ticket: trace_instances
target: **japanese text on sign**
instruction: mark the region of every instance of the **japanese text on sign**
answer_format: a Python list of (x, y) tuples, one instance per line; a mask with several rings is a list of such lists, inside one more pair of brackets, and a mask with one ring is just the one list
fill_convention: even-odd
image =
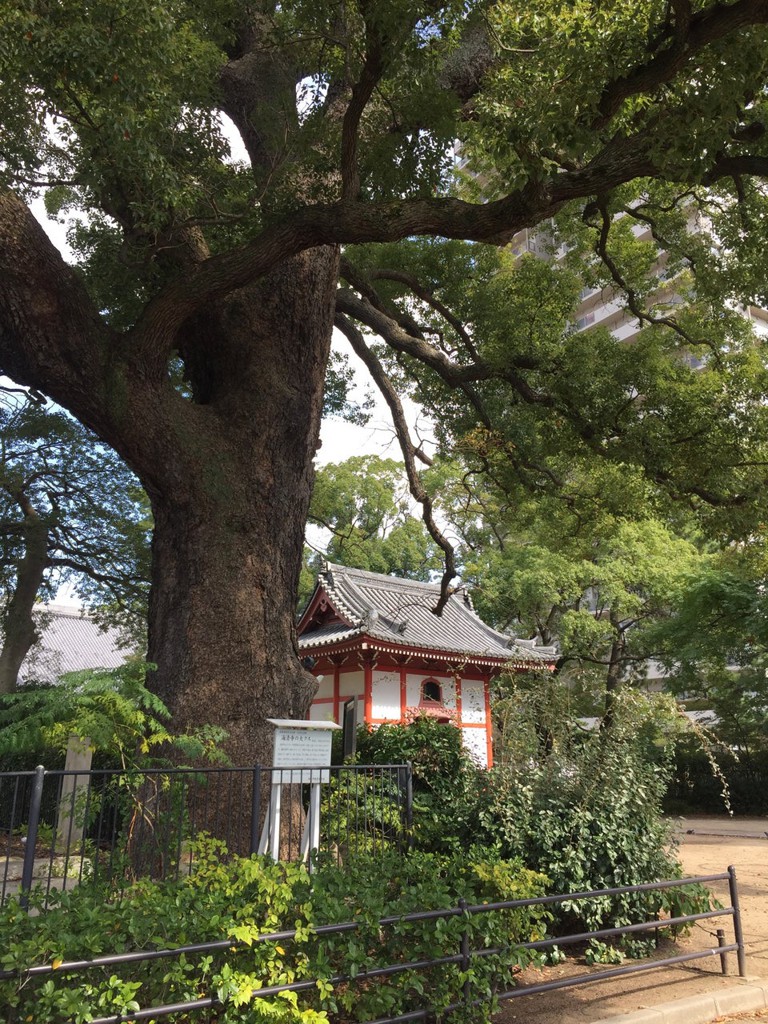
[[(285, 729), (279, 728), (275, 730), (273, 766), (277, 768), (313, 768), (331, 764), (331, 732), (324, 730), (305, 730), (293, 728)], [(329, 772), (305, 771), (285, 773), (279, 781), (286, 783), (294, 783), (325, 782), (329, 781)]]

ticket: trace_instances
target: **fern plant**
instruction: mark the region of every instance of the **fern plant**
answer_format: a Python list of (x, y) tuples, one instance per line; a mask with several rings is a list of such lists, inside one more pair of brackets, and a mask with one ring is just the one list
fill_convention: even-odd
[(147, 766), (153, 755), (174, 749), (174, 762), (180, 757), (191, 762), (226, 760), (220, 749), (225, 733), (220, 729), (204, 725), (189, 734), (177, 735), (169, 731), (170, 714), (162, 701), (148, 690), (145, 683), (146, 671), (154, 667), (140, 661), (130, 661), (116, 668), (83, 670), (64, 675), (58, 684), (49, 687), (27, 688), (6, 696), (0, 702), (0, 758), (28, 755), (38, 756), (41, 751), (65, 752), (72, 734), (86, 740), (94, 752), (102, 752), (124, 769)]

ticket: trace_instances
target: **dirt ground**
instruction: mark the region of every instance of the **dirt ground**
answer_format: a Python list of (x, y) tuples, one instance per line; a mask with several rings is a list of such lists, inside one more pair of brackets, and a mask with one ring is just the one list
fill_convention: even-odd
[[(545, 993), (511, 999), (494, 1018), (495, 1024), (583, 1024), (682, 998), (699, 995), (734, 984), (739, 975), (734, 954), (730, 954), (729, 977), (722, 976), (720, 959), (715, 955), (680, 965)], [(736, 868), (749, 977), (768, 977), (768, 819), (680, 818), (680, 856), (687, 877), (723, 873), (730, 864)], [(698, 924), (689, 937), (679, 942), (677, 948), (665, 947), (660, 950), (660, 957), (716, 947), (715, 929), (724, 927), (727, 942), (733, 942), (733, 929), (728, 917)], [(524, 976), (524, 984), (536, 984), (590, 971), (581, 959), (543, 970), (528, 970)], [(709, 886), (724, 906), (730, 905), (727, 881)], [(740, 1014), (723, 1020), (768, 1020), (768, 1011), (756, 1014)], [(596, 975), (610, 967), (591, 968)]]
[(713, 1024), (732, 1024), (730, 1022), (760, 1020), (768, 1020), (768, 1009), (757, 1011), (753, 1013), (748, 1013), (733, 1015), (726, 1017), (720, 1017), (716, 1018)]

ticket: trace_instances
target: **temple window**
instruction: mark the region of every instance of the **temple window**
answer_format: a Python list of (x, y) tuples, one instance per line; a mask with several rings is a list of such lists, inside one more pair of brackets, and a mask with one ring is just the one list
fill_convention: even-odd
[(421, 703), (435, 703), (442, 704), (442, 689), (440, 684), (433, 680), (427, 680), (422, 683), (421, 690)]

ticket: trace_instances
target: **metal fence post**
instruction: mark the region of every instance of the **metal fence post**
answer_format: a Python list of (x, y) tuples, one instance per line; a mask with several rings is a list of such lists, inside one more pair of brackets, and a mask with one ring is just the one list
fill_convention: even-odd
[(729, 888), (731, 904), (734, 910), (734, 935), (737, 946), (737, 957), (739, 976), (744, 978), (747, 974), (743, 933), (735, 867), (731, 864), (727, 869), (729, 880)]
[(253, 769), (252, 790), (251, 824), (250, 837), (250, 847), (249, 852), (252, 855), (258, 852), (259, 844), (259, 822), (261, 799), (261, 767), (258, 763)]
[(35, 855), (45, 772), (44, 766), (38, 765), (35, 770), (35, 775), (30, 803), (26, 845), (20, 886), (21, 890), (20, 903), (21, 907), (26, 909), (28, 905), (28, 895), (32, 885)]
[[(462, 932), (460, 947), (460, 953), (462, 957), (461, 966), (462, 972), (466, 974), (470, 968), (470, 946), (468, 922), (469, 918), (466, 912), (467, 902), (463, 897), (458, 900), (457, 906), (462, 910), (464, 926)], [(471, 990), (469, 978), (466, 977), (463, 986), (463, 998), (465, 1005), (469, 1005), (471, 998)]]
[(407, 847), (410, 851), (413, 847), (413, 783), (412, 762), (408, 761), (406, 764), (406, 817), (407, 839)]

